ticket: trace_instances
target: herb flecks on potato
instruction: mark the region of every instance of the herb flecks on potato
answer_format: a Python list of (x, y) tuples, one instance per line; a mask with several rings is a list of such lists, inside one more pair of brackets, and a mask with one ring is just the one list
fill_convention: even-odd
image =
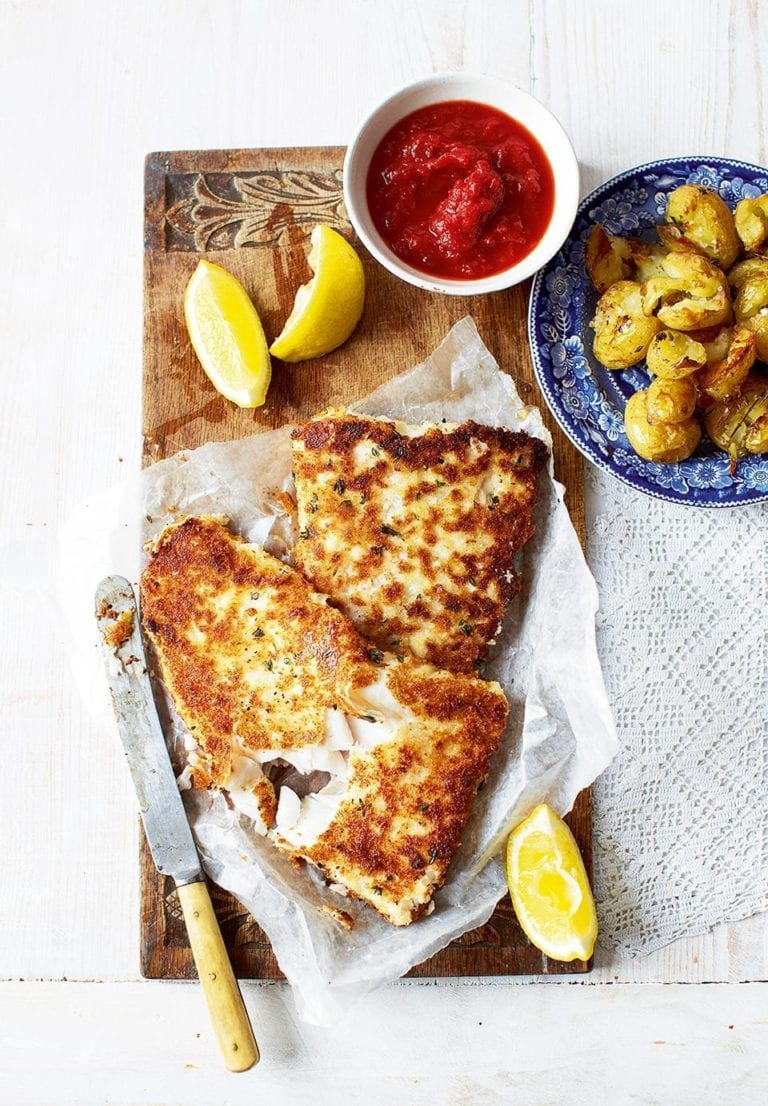
[(725, 202), (717, 192), (695, 185), (681, 185), (669, 194), (666, 211), (666, 224), (658, 228), (659, 237), (665, 246), (672, 251), (698, 251), (723, 268), (728, 268), (740, 254), (740, 243), (737, 234), (733, 215)]
[(671, 330), (661, 330), (652, 339), (647, 352), (647, 368), (653, 375), (664, 379), (677, 380), (688, 376), (700, 369), (707, 363), (707, 356), (705, 346), (687, 334)]
[(643, 310), (641, 285), (634, 281), (622, 280), (613, 284), (600, 298), (591, 325), (595, 332), (593, 351), (598, 361), (608, 368), (617, 370), (627, 368), (640, 362), (644, 359), (652, 338), (661, 327), (656, 317), (646, 315)]
[(668, 254), (662, 264), (665, 275), (650, 278), (643, 287), (643, 308), (647, 315), (655, 314), (665, 327), (686, 331), (712, 326), (726, 321), (732, 311), (726, 275), (705, 256), (690, 251)]

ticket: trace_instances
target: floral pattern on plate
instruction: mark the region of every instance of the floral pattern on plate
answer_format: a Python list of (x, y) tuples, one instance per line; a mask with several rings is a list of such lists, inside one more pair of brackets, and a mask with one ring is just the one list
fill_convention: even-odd
[(584, 245), (593, 223), (600, 222), (610, 233), (654, 239), (653, 228), (664, 219), (668, 193), (683, 183), (693, 183), (715, 189), (732, 208), (741, 199), (768, 192), (768, 169), (725, 158), (689, 157), (649, 163), (627, 171), (601, 185), (581, 202), (572, 231), (557, 255), (537, 274), (532, 289), (529, 314), (529, 337), (535, 373), (550, 408), (565, 433), (588, 459), (632, 487), (658, 498), (703, 507), (727, 507), (768, 500), (768, 455), (751, 456), (739, 462), (732, 476), (729, 457), (705, 438), (692, 457), (679, 463), (664, 465), (643, 460), (630, 447), (623, 428), (623, 408), (631, 393), (647, 386), (650, 378), (642, 365), (618, 372), (602, 367), (593, 356), (590, 326), (598, 297), (584, 269)]

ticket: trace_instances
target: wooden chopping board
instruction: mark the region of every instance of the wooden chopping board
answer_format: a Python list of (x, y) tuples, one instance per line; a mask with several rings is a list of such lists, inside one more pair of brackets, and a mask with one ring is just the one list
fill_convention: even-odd
[[(581, 457), (552, 420), (536, 384), (528, 351), (526, 321), (529, 284), (481, 297), (449, 297), (429, 293), (400, 282), (373, 260), (354, 237), (342, 200), (341, 173), (344, 148), (274, 149), (156, 153), (148, 156), (145, 169), (144, 366), (143, 409), (144, 465), (213, 440), (230, 440), (301, 420), (328, 406), (347, 404), (364, 396), (387, 379), (425, 358), (460, 318), (471, 313), (488, 348), (514, 378), (524, 402), (539, 405), (553, 435), (556, 473), (567, 489), (567, 502), (578, 534), (584, 539), (583, 468)], [(318, 222), (337, 228), (354, 242), (364, 262), (367, 283), (366, 306), (360, 325), (349, 341), (327, 357), (292, 367), (275, 362), (267, 404), (258, 410), (241, 410), (216, 393), (198, 363), (187, 336), (182, 307), (184, 288), (201, 255), (224, 266), (243, 282), (259, 311), (269, 340), (279, 332), (293, 302), (296, 288), (311, 276), (306, 259), (309, 233)], [(579, 961), (566, 964), (547, 960), (525, 939), (506, 896), (488, 923), (458, 939), (409, 974), (416, 976), (465, 976), (584, 972), (590, 965)], [(142, 832), (140, 881), (142, 974), (150, 978), (194, 978), (195, 971), (173, 882), (157, 874)], [(265, 934), (233, 896), (213, 886), (213, 899), (236, 974), (241, 978), (282, 978)], [(591, 802), (585, 790), (568, 818), (591, 873)]]

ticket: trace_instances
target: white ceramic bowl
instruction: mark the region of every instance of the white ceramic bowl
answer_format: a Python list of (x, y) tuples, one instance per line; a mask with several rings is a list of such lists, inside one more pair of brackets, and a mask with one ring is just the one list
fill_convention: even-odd
[[(367, 116), (349, 145), (344, 163), (343, 178), (344, 197), (350, 219), (358, 235), (371, 254), (393, 274), (414, 285), (432, 291), (455, 295), (482, 294), (510, 287), (529, 277), (554, 256), (571, 230), (579, 201), (579, 176), (578, 163), (569, 138), (555, 117), (534, 98), (516, 87), (496, 78), (464, 73), (447, 73), (426, 78), (404, 88), (390, 96)], [(366, 185), (370, 161), (381, 139), (404, 116), (427, 105), (452, 100), (469, 100), (487, 104), (509, 115), (523, 125), (538, 140), (551, 164), (555, 181), (554, 209), (549, 225), (536, 247), (516, 264), (496, 274), (478, 279), (454, 279), (432, 276), (406, 263), (393, 252), (377, 231), (367, 206)]]

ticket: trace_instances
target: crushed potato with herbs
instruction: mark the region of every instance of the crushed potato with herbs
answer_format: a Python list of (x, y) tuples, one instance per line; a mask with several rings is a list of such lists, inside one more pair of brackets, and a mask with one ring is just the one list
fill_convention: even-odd
[(738, 460), (747, 454), (768, 452), (768, 198), (768, 194), (740, 201), (733, 213), (718, 193), (698, 185), (682, 185), (669, 193), (665, 224), (657, 228), (660, 244), (612, 235), (598, 224), (592, 228), (585, 242), (586, 271), (600, 295), (592, 322), (594, 357), (607, 368), (618, 371), (644, 362), (653, 379), (648, 387), (631, 396), (625, 407), (625, 431), (634, 450), (649, 462), (672, 463), (688, 458), (700, 443), (703, 425), (714, 444), (730, 454), (732, 472)]

